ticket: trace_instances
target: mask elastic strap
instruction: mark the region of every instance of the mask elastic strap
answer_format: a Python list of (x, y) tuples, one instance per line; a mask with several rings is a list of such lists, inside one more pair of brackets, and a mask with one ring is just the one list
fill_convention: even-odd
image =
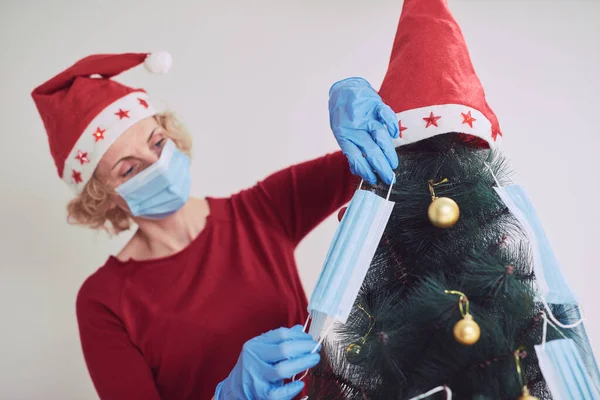
[(316, 352), (319, 347), (323, 342), (325, 337), (326, 337), (329, 332), (333, 327), (335, 323), (335, 320), (332, 320), (329, 325), (325, 331), (321, 336), (317, 344), (313, 350), (312, 349), (311, 354)]
[(584, 313), (580, 303), (578, 303), (578, 308), (581, 314), (581, 318), (576, 322), (572, 324), (562, 324), (554, 317), (546, 300), (542, 296), (541, 300), (544, 306), (546, 311), (542, 315), (544, 319), (542, 338), (542, 349), (545, 349), (547, 338), (547, 329), (548, 323), (555, 329), (564, 337), (566, 338), (558, 328), (559, 327), (566, 329), (570, 329), (574, 328), (583, 323), (584, 319)]
[(579, 303), (577, 303), (577, 306), (580, 311), (581, 315), (581, 317), (579, 320), (572, 324), (563, 324), (556, 319), (553, 315), (551, 311), (549, 306), (546, 301), (542, 296), (541, 300), (548, 314), (548, 316), (553, 323), (562, 328), (567, 329), (571, 329), (576, 327), (582, 323), (583, 323), (584, 319), (585, 319), (584, 315), (584, 311), (582, 305)]
[(496, 184), (496, 186), (500, 188), (501, 186), (501, 185), (498, 180), (491, 167), (487, 162), (484, 162), (485, 165), (489, 170)]
[(311, 318), (309, 314), (309, 316), (307, 318), (305, 323), (303, 327), (303, 332), (306, 333), (306, 330), (308, 326), (308, 324)]
[[(303, 331), (305, 334), (308, 326), (308, 324), (311, 318), (310, 313), (307, 318), (303, 327)], [(308, 372), (308, 370), (306, 370), (302, 377), (298, 379), (300, 380), (304, 379), (304, 378)], [(296, 376), (295, 374), (292, 378), (292, 381), (296, 381)], [(361, 183), (362, 185), (362, 180)], [(318, 348), (318, 345), (317, 346)], [(311, 353), (312, 355), (312, 352)]]
[(447, 400), (451, 400), (452, 398), (452, 392), (449, 387), (445, 386), (440, 386), (433, 389), (416, 397), (414, 397), (408, 400), (419, 400), (424, 399), (436, 393), (443, 391), (445, 391), (447, 395)]
[(392, 189), (392, 188), (396, 181), (396, 178), (395, 175), (389, 187), (386, 198), (386, 201), (389, 201), (390, 196)]
[(542, 349), (545, 350), (546, 343), (547, 337), (548, 319), (545, 312), (542, 315), (544, 320), (543, 324), (542, 341), (541, 346), (542, 344)]
[[(391, 194), (392, 189), (396, 181), (396, 177), (395, 175), (390, 185), (387, 193), (386, 200), (389, 200), (389, 198)], [(364, 180), (361, 179), (360, 184), (359, 182), (358, 190), (361, 190)]]
[(547, 342), (547, 329), (548, 325), (549, 325), (557, 331), (563, 338), (567, 339), (567, 338), (562, 332), (553, 322), (549, 321), (545, 312), (542, 315), (544, 320), (542, 338), (542, 350), (544, 350)]
[[(329, 325), (327, 329), (325, 331), (321, 336), (317, 344), (313, 349), (311, 352), (311, 354), (315, 353), (317, 350), (322, 344), (325, 338), (334, 325), (335, 321), (332, 321)], [(298, 380), (303, 380), (307, 375), (309, 371), (309, 369), (307, 369), (304, 373)], [(295, 374), (292, 378), (292, 381), (296, 381)], [(308, 322), (308, 318), (306, 323), (305, 328)]]

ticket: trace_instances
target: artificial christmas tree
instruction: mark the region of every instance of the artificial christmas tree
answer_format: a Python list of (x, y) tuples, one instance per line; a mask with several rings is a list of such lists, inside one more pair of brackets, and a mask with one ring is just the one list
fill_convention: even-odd
[[(541, 277), (541, 271), (556, 267), (540, 254), (541, 238), (535, 236), (502, 193), (509, 181), (508, 163), (497, 147), (502, 134), (496, 117), (486, 102), (484, 92), (472, 66), (462, 33), (443, 0), (405, 0), (388, 71), (379, 92), (383, 100), (397, 113), (401, 134), (396, 142), (400, 163), (389, 199), (396, 204), (347, 322), (335, 327), (336, 336), (325, 342), (324, 353), (332, 366), (321, 365), (310, 371), (311, 399), (389, 399), (444, 398), (450, 394), (459, 399), (556, 399), (558, 389), (548, 388), (548, 371), (538, 359), (539, 345), (565, 338), (575, 338), (574, 352), (583, 359), (585, 382), (580, 384), (581, 397), (571, 394), (563, 398), (596, 399), (597, 393), (592, 387), (598, 384), (598, 371), (582, 324), (573, 322), (580, 318), (578, 307), (556, 268), (552, 277)], [(390, 187), (381, 184), (364, 188), (385, 198)], [(576, 363), (568, 358), (554, 362), (567, 370)], [(558, 292), (540, 290), (540, 286), (562, 287)], [(592, 389), (585, 393), (581, 387), (586, 385)]]

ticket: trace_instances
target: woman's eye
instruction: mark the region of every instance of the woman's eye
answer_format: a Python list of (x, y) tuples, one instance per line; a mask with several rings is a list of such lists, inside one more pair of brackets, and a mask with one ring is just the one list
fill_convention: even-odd
[(161, 139), (157, 142), (155, 144), (156, 147), (161, 148), (163, 146), (165, 139), (163, 138)]
[(132, 166), (128, 168), (122, 175), (122, 177), (126, 177), (133, 173), (135, 169), (134, 166)]

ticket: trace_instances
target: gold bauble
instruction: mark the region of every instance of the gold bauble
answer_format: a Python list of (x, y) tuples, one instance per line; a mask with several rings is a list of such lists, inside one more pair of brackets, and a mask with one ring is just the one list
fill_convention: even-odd
[(367, 355), (365, 350), (363, 346), (359, 343), (352, 343), (346, 347), (346, 357), (349, 363), (354, 364), (359, 364), (366, 359)]
[(470, 314), (466, 314), (464, 318), (459, 321), (455, 324), (453, 332), (454, 334), (454, 338), (460, 343), (464, 345), (473, 345), (479, 340), (480, 336), (480, 329), (479, 325), (475, 322)]
[(531, 395), (530, 394), (528, 388), (525, 386), (523, 389), (522, 395), (516, 400), (538, 400), (537, 398)]
[(538, 400), (538, 398), (533, 396), (529, 394), (525, 395), (523, 395), (518, 398), (518, 400)]
[(455, 201), (446, 197), (440, 197), (433, 200), (428, 209), (428, 216), (430, 221), (435, 227), (442, 228), (450, 228), (458, 221), (460, 213), (459, 207)]

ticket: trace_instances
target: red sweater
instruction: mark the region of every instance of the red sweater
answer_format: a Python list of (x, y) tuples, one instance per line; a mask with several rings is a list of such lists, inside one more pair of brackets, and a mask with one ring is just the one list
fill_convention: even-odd
[(276, 173), (252, 188), (225, 199), (208, 199), (211, 211), (204, 230), (182, 251), (168, 257), (145, 261), (121, 261), (111, 256), (106, 263), (86, 280), (80, 289), (77, 300), (77, 315), (83, 352), (93, 382), (101, 400), (210, 400), (217, 384), (226, 377), (235, 364), (243, 344), (249, 339), (274, 328), (304, 323), (307, 317), (307, 301), (297, 270), (294, 254), (297, 245), (309, 232), (334, 211), (350, 200), (358, 182), (350, 174), (345, 157), (340, 152), (297, 165)]

